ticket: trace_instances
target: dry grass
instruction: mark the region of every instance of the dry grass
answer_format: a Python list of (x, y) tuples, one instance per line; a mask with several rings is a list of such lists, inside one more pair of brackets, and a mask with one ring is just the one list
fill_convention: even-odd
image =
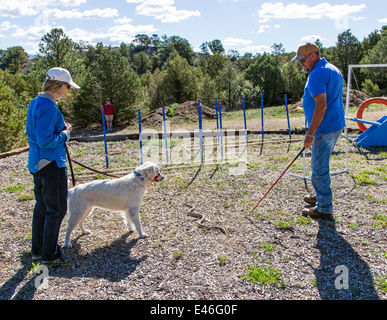
[[(230, 175), (231, 166), (227, 164), (168, 169), (163, 165), (166, 178), (163, 182), (151, 185), (147, 190), (141, 212), (143, 228), (150, 238), (139, 241), (134, 233), (129, 235), (119, 214), (97, 209), (87, 222), (87, 227), (93, 232), (91, 236), (81, 236), (78, 228), (73, 233), (73, 249), (64, 250), (68, 262), (65, 266), (49, 269), (48, 287), (36, 289), (34, 269), (38, 266), (32, 264), (30, 252), (31, 217), (34, 203), (32, 179), (27, 170), (27, 153), (0, 160), (1, 179), (0, 186), (0, 299), (47, 300), (129, 299), (154, 300), (184, 300), (201, 299), (210, 300), (281, 299), (386, 299), (387, 237), (386, 219), (387, 215), (387, 148), (363, 150), (349, 145), (349, 172), (331, 176), (334, 195), (334, 221), (305, 219), (300, 214), (304, 206), (302, 199), (312, 189), (310, 181), (286, 174), (254, 213), (248, 214), (301, 148), (301, 142), (250, 144), (247, 150), (248, 168), (242, 175)], [(138, 163), (138, 143), (131, 141), (109, 142), (110, 168), (128, 171)], [(102, 169), (105, 161), (103, 143), (82, 143), (74, 141), (68, 145), (73, 158), (87, 165)], [(332, 171), (342, 170), (346, 167), (345, 140), (341, 138), (332, 158)], [(347, 266), (349, 274), (349, 289), (335, 289), (335, 281), (339, 275), (334, 272), (338, 266)], [(191, 211), (206, 216), (208, 228), (198, 228), (199, 219), (188, 215)], [(303, 161), (301, 157), (288, 172), (303, 175)], [(75, 166), (79, 183), (92, 179), (90, 172), (81, 177), (85, 170)], [(210, 227), (216, 225), (227, 229), (227, 235)], [(64, 221), (60, 238), (62, 244), (66, 224)], [(266, 136), (265, 143), (281, 137)], [(308, 175), (309, 156), (307, 152), (305, 160)], [(250, 140), (260, 141), (260, 137), (250, 137)]]

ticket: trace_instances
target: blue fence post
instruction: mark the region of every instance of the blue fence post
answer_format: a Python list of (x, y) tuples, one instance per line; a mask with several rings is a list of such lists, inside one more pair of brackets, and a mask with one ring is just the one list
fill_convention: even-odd
[(104, 136), (105, 152), (106, 164), (106, 168), (109, 168), (108, 154), (107, 145), (107, 139), (106, 135), (105, 120), (104, 109), (101, 109), (102, 116), (102, 120)]
[(247, 128), (246, 113), (245, 104), (245, 100), (243, 96), (242, 100), (243, 104), (244, 120), (245, 134), (246, 140), (246, 144), (248, 143)]
[(203, 142), (202, 125), (202, 108), (200, 104), (200, 100), (198, 100), (198, 108), (199, 126), (199, 136), (200, 142), (201, 158), (201, 162), (202, 164), (204, 160), (203, 157)]
[(289, 136), (290, 140), (292, 138), (291, 134), (290, 121), (289, 116), (288, 103), (287, 96), (285, 93), (285, 100), (286, 110), (287, 116), (288, 126)]
[(263, 99), (263, 94), (261, 94), (261, 117), (262, 133), (262, 140), (264, 137), (264, 115), (263, 108), (264, 110)]
[(141, 118), (141, 111), (142, 110), (138, 109), (138, 116), (139, 130), (139, 134), (140, 150), (140, 159), (142, 165), (143, 163), (143, 150), (142, 135)]
[(216, 115), (217, 131), (217, 142), (219, 145), (219, 123), (218, 108), (218, 102), (217, 97), (215, 97), (215, 101)]
[(164, 131), (165, 141), (166, 157), (167, 163), (169, 163), (168, 146), (168, 140), (166, 127), (166, 123), (165, 108), (166, 107), (162, 106), (163, 115)]
[(223, 136), (222, 119), (222, 107), (220, 101), (219, 103), (219, 119), (220, 129), (221, 145), (221, 157), (223, 160)]

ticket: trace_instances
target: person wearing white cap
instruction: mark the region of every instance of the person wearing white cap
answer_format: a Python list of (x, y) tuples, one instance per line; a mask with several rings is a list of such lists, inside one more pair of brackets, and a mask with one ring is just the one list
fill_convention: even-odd
[(57, 100), (65, 98), (71, 88), (80, 89), (78, 85), (74, 83), (69, 72), (62, 68), (52, 68), (47, 72), (45, 81), (42, 87), (44, 91), (31, 101), (28, 109), (26, 129), (29, 145), (28, 169), (33, 176), (34, 182), (35, 203), (32, 221), (32, 244), (31, 251), (33, 260), (39, 260), (47, 264), (56, 264), (64, 261), (58, 241), (60, 227), (67, 210), (67, 202), (68, 188), (65, 143), (70, 139), (71, 125), (65, 122), (62, 114), (57, 107)]
[(309, 74), (305, 87), (303, 99), (303, 107), (308, 126), (304, 142), (304, 146), (311, 149), (311, 154), (312, 184), (315, 190), (315, 195), (308, 195), (303, 199), (308, 204), (316, 207), (303, 209), (302, 215), (314, 218), (331, 218), (333, 213), (332, 196), (329, 162), (333, 149), (345, 126), (345, 120), (343, 100), (343, 77), (339, 69), (332, 64), (328, 63), (325, 58), (321, 58), (320, 49), (315, 43), (305, 43), (299, 47), (296, 55), (292, 60), (300, 63), (304, 73)]

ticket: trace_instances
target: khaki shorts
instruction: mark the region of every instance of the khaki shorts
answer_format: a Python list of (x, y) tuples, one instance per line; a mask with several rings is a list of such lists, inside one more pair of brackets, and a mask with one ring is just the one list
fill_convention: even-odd
[(107, 121), (113, 121), (113, 115), (105, 115), (106, 122)]

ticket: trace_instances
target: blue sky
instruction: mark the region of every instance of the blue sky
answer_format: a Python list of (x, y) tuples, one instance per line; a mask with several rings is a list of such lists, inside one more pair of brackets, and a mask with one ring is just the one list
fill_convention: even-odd
[(246, 52), (256, 53), (271, 52), (273, 43), (283, 43), (286, 52), (295, 51), (300, 43), (320, 39), (325, 47), (335, 46), (337, 35), (348, 28), (361, 41), (372, 32), (387, 24), (387, 1), (383, 0), (311, 0), (268, 1), (248, 0), (198, 0), (192, 1), (174, 0), (42, 0), (0, 0), (0, 49), (6, 49), (13, 46), (22, 46), (29, 54), (36, 54), (41, 37), (55, 27), (60, 27), (75, 41), (84, 40), (93, 45), (101, 41), (104, 45), (118, 46), (121, 42), (130, 43), (136, 34), (179, 36), (187, 39), (197, 52), (202, 42), (220, 39), (226, 50), (237, 50), (242, 54)]

